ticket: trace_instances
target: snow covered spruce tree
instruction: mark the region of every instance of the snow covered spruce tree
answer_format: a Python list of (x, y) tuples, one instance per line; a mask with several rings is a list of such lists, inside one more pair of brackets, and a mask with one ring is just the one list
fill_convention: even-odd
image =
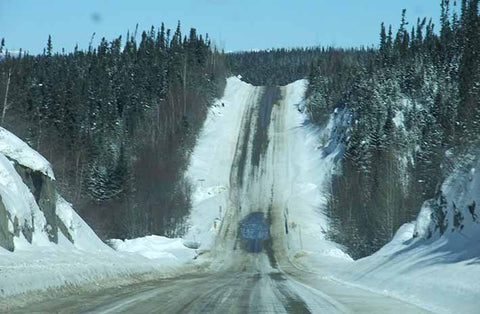
[[(352, 135), (347, 142), (341, 173), (333, 181), (333, 193), (327, 209), (333, 223), (330, 238), (349, 247), (349, 253), (356, 258), (371, 254), (391, 239), (395, 230), (404, 223), (413, 220), (423, 201), (432, 198), (438, 191), (439, 185), (452, 169), (444, 161), (446, 151), (455, 152), (458, 161), (478, 142), (480, 116), (479, 71), (480, 53), (478, 0), (462, 1), (460, 16), (454, 2), (443, 0), (441, 4), (441, 29), (437, 35), (431, 20), (419, 19), (415, 25), (408, 31), (404, 10), (399, 28), (394, 36), (391, 26), (387, 32), (385, 25), (381, 25), (379, 50), (354, 61), (340, 60), (344, 64), (332, 72), (320, 64), (310, 72), (307, 108), (313, 121), (320, 123), (325, 121), (325, 113), (338, 106), (346, 106), (353, 115), (351, 126)], [(341, 94), (332, 92), (327, 83), (334, 81), (343, 88)], [(353, 84), (338, 83), (347, 76), (352, 76)]]

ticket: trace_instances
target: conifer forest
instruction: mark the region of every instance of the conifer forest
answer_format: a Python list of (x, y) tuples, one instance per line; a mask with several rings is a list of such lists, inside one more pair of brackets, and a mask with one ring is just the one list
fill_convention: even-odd
[[(439, 186), (451, 172), (478, 151), (480, 127), (480, 21), (478, 0), (449, 1), (442, 0), (440, 26), (423, 17), (413, 25), (406, 22), (406, 10), (399, 16), (400, 26), (395, 29), (383, 23), (379, 26), (377, 47), (342, 48), (329, 47), (283, 48), (255, 51), (225, 52), (215, 46), (207, 35), (200, 34), (193, 28), (186, 32), (178, 25), (172, 31), (163, 25), (143, 31), (137, 29), (115, 39), (102, 38), (99, 45), (59, 52), (55, 48), (55, 36), (48, 37), (43, 54), (11, 54), (4, 48), (8, 38), (2, 40), (3, 59), (0, 63), (0, 99), (2, 103), (1, 125), (16, 134), (51, 161), (55, 169), (58, 188), (102, 239), (138, 237), (151, 234), (181, 236), (187, 228), (186, 219), (191, 207), (191, 183), (183, 177), (189, 158), (209, 109), (222, 94), (227, 77), (240, 74), (243, 80), (254, 85), (284, 85), (302, 78), (309, 79), (304, 109), (312, 124), (323, 125), (334, 110), (348, 110), (350, 125), (343, 140), (343, 159), (332, 183), (326, 210), (331, 226), (326, 237), (345, 246), (352, 257), (360, 258), (371, 254), (389, 242), (402, 224), (414, 220), (423, 202), (440, 194)], [(440, 201), (436, 208), (435, 218), (439, 231), (444, 232), (444, 212)]]

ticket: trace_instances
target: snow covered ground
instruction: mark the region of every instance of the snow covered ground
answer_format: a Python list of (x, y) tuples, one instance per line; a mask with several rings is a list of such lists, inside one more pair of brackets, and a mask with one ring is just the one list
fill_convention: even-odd
[[(283, 104), (275, 107), (272, 116), (285, 117), (284, 128), (288, 131), (281, 137), (285, 142), (282, 146), (288, 148), (281, 153), (285, 156), (276, 162), (277, 169), (271, 169), (270, 173), (281, 173), (281, 178), (276, 179), (277, 188), (284, 194), (283, 201), (289, 212), (285, 214), (289, 225), (288, 244), (290, 254), (294, 255), (303, 250), (316, 254), (327, 251), (331, 254), (350, 259), (336, 244), (325, 240), (324, 233), (327, 227), (327, 220), (322, 210), (326, 203), (325, 195), (328, 191), (328, 184), (335, 166), (335, 161), (342, 149), (338, 140), (339, 128), (344, 127), (347, 119), (344, 112), (333, 113), (330, 122), (322, 129), (307, 123), (307, 116), (298, 109), (302, 107), (307, 80), (300, 80), (282, 88)], [(232, 77), (227, 80), (227, 84), (223, 99), (219, 100), (216, 106), (212, 107), (191, 158), (191, 163), (186, 175), (194, 185), (193, 208), (190, 218), (191, 227), (184, 239), (188, 242), (197, 242), (201, 249), (209, 250), (227, 208), (230, 186), (230, 173), (241, 126), (242, 118), (249, 103), (257, 101), (262, 91), (260, 87), (253, 86), (242, 81), (237, 77)], [(273, 122), (269, 131), (271, 139), (275, 131)], [(284, 114), (274, 113), (279, 110), (285, 110)]]
[[(207, 159), (193, 158), (190, 174), (198, 184), (194, 198), (195, 209), (201, 207), (208, 211), (195, 211), (192, 215), (192, 228), (186, 240), (152, 236), (125, 241), (112, 239), (110, 243), (115, 250), (103, 243), (90, 228), (76, 213), (68, 202), (58, 195), (56, 202), (56, 215), (65, 225), (73, 239), (73, 243), (66, 238), (62, 232), (58, 232), (58, 245), (49, 241), (45, 232), (47, 226), (44, 215), (35, 202), (32, 194), (4, 155), (26, 167), (41, 172), (54, 180), (54, 173), (48, 161), (15, 136), (6, 130), (0, 128), (0, 156), (2, 176), (0, 192), (10, 214), (26, 222), (33, 221), (35, 225), (33, 239), (31, 243), (20, 233), (15, 239), (15, 251), (11, 252), (0, 247), (0, 304), (9, 304), (12, 295), (74, 287), (79, 290), (82, 286), (99, 288), (119, 284), (128, 283), (139, 278), (162, 278), (181, 274), (201, 267), (202, 262), (193, 260), (199, 251), (183, 246), (184, 242), (189, 242), (189, 247), (195, 247), (195, 241), (202, 241), (202, 248), (208, 248), (220, 225), (222, 215), (220, 206), (226, 206), (225, 193), (228, 187), (229, 173), (235, 148), (237, 134), (232, 133), (238, 129), (246, 102), (254, 100), (258, 95), (258, 89), (235, 77), (229, 78), (224, 98), (220, 100), (211, 108), (195, 153), (201, 152)], [(208, 157), (213, 152), (220, 158), (215, 165)], [(24, 200), (25, 206), (18, 207), (19, 194)]]
[(306, 255), (323, 256), (333, 256), (343, 259), (352, 260), (349, 256), (343, 252), (339, 245), (325, 239), (325, 233), (328, 228), (328, 220), (324, 212), (329, 191), (331, 178), (335, 171), (337, 161), (343, 152), (343, 146), (339, 138), (345, 133), (348, 126), (349, 117), (347, 112), (339, 110), (332, 114), (328, 122), (322, 127), (318, 127), (308, 122), (308, 116), (298, 108), (303, 108), (305, 91), (308, 84), (306, 80), (300, 80), (284, 87), (284, 102), (283, 106), (286, 132), (283, 136), (285, 144), (285, 151), (286, 157), (283, 164), (278, 165), (281, 169), (282, 184), (279, 188), (284, 195), (285, 216), (288, 230), (287, 239), (289, 257)]
[[(48, 161), (13, 134), (0, 127), (0, 196), (4, 209), (0, 228), (5, 241), (5, 235), (13, 236), (13, 252), (0, 247), (0, 307), (11, 305), (21, 301), (22, 297), (13, 299), (14, 295), (29, 293), (46, 293), (67, 288), (93, 287), (97, 288), (130, 283), (140, 278), (147, 279), (155, 279), (173, 276), (185, 272), (188, 267), (197, 267), (189, 264), (195, 255), (195, 251), (185, 247), (180, 239), (169, 239), (154, 236), (124, 242), (119, 240), (113, 241), (118, 252), (101, 241), (92, 230), (78, 215), (67, 201), (55, 193), (56, 198), (53, 215), (65, 226), (66, 234), (58, 227), (58, 244), (48, 237), (52, 227), (48, 222), (46, 216), (30, 189), (14, 167), (14, 161), (27, 169), (40, 172), (50, 179), (54, 179), (54, 173)], [(24, 230), (31, 230), (31, 239), (26, 239)], [(71, 239), (66, 238), (67, 232)]]
[[(480, 313), (480, 220), (474, 216), (480, 211), (479, 205), (473, 215), (471, 207), (480, 202), (480, 162), (475, 158), (455, 171), (442, 186), (443, 197), (425, 203), (416, 222), (402, 226), (392, 241), (375, 254), (354, 262), (339, 245), (325, 239), (325, 232), (328, 228), (328, 220), (324, 213), (331, 178), (343, 153), (342, 141), (348, 136), (349, 112), (337, 109), (323, 127), (309, 125), (307, 115), (302, 112), (306, 81), (301, 80), (281, 88), (283, 99), (279, 106), (274, 105), (268, 137), (277, 141), (273, 146), (280, 151), (266, 153), (269, 159), (269, 178), (265, 178), (281, 196), (276, 199), (284, 217), (275, 222), (275, 230), (285, 234), (285, 253), (294, 265), (324, 279), (343, 283), (410, 302), (437, 313)], [(21, 217), (35, 216), (36, 230), (32, 244), (20, 233), (15, 239), (15, 252), (0, 248), (0, 306), (12, 302), (7, 298), (20, 293), (61, 289), (71, 286), (74, 290), (110, 287), (142, 280), (174, 276), (203, 267), (201, 259), (192, 260), (201, 250), (210, 250), (221, 227), (229, 202), (231, 171), (245, 112), (262, 94), (262, 88), (253, 86), (231, 76), (227, 81), (224, 97), (211, 108), (192, 156), (190, 166), (186, 174), (194, 186), (193, 207), (190, 219), (190, 228), (184, 239), (168, 239), (159, 235), (130, 240), (111, 240), (114, 250), (102, 242), (62, 197), (57, 197), (56, 215), (65, 225), (74, 241), (70, 241), (59, 231), (57, 244), (48, 241), (45, 231), (46, 223), (31, 194), (23, 183), (7, 157), (26, 167), (39, 171), (53, 179), (54, 175), (47, 161), (6, 130), (0, 129), (0, 192), (9, 212)], [(432, 218), (440, 205), (445, 217), (446, 231), (442, 236), (436, 228), (439, 221)], [(15, 207), (18, 194), (23, 200), (22, 207)], [(183, 243), (198, 249), (187, 249)]]
[(114, 239), (109, 241), (113, 248), (117, 251), (135, 253), (150, 259), (158, 259), (163, 263), (167, 262), (174, 263), (175, 261), (182, 262), (187, 262), (193, 260), (196, 256), (196, 251), (185, 246), (183, 240), (179, 238), (175, 239), (154, 235), (128, 240), (123, 240)]
[[(469, 210), (473, 203), (480, 204), (480, 177), (476, 160), (454, 173), (444, 184), (442, 189), (447, 203), (445, 210), (448, 225), (446, 233), (442, 236), (434, 232), (435, 226), (430, 217), (432, 210), (427, 202), (417, 221), (400, 228), (392, 241), (374, 255), (354, 262), (340, 246), (325, 239), (325, 232), (328, 228), (328, 220), (324, 213), (331, 178), (343, 153), (342, 140), (348, 137), (349, 113), (338, 108), (323, 127), (317, 127), (308, 123), (308, 118), (301, 110), (307, 81), (301, 80), (282, 88), (283, 104), (273, 110), (272, 121), (281, 116), (285, 117), (284, 126), (286, 132), (279, 137), (284, 141), (284, 157), (276, 160), (277, 188), (283, 195), (283, 205), (286, 209), (288, 255), (295, 264), (321, 276), (413, 303), (437, 313), (478, 313), (480, 308), (480, 249), (478, 241), (480, 237), (480, 219), (474, 222)], [(236, 145), (236, 137), (239, 133), (242, 101), (246, 98), (236, 97), (237, 102), (230, 102), (231, 108), (222, 107), (212, 110), (207, 127), (194, 154), (193, 165), (188, 173), (197, 180), (195, 198), (198, 202), (193, 212), (192, 221), (208, 222), (202, 230), (195, 222), (191, 231), (197, 230), (197, 240), (210, 239), (215, 235), (213, 221), (221, 216), (217, 208), (227, 205), (231, 157)], [(225, 96), (228, 100), (241, 91), (249, 98), (258, 97), (257, 88), (231, 77)], [(458, 211), (462, 213), (462, 228), (454, 226), (455, 215)], [(276, 120), (270, 128), (270, 139), (274, 137)], [(201, 166), (202, 161), (213, 168), (207, 170)], [(433, 236), (426, 240), (429, 227)], [(217, 142), (219, 133), (224, 138)], [(282, 115), (277, 114), (279, 110), (285, 110)], [(218, 185), (219, 178), (224, 181)], [(480, 210), (477, 204), (477, 215)]]
[[(480, 165), (478, 157), (470, 156), (471, 160), (454, 171), (442, 185), (442, 196), (438, 195), (436, 199), (425, 202), (417, 220), (413, 223), (406, 224), (399, 229), (393, 240), (373, 255), (360, 260), (338, 272), (335, 277), (378, 290), (418, 304), (422, 304), (438, 313), (480, 313), (480, 222), (477, 216), (479, 209), (475, 204), (480, 203), (480, 174), (477, 170)], [(435, 210), (443, 212), (445, 216), (444, 222), (435, 217)], [(438, 227), (439, 223), (443, 223), (446, 228), (442, 236)]]
[(142, 256), (136, 253), (119, 253), (108, 247), (103, 249), (86, 251), (75, 248), (66, 238), (62, 237), (58, 245), (20, 249), (12, 253), (0, 248), (0, 304), (4, 302), (8, 303), (9, 299), (1, 300), (4, 298), (21, 293), (69, 288), (83, 286), (108, 287), (112, 282), (125, 284), (130, 282), (132, 278), (144, 277), (155, 279), (174, 276), (183, 272), (176, 258), (169, 256), (157, 256), (154, 260)]
[[(297, 247), (292, 252), (294, 262), (298, 267), (314, 272), (320, 276), (375, 292), (385, 294), (420, 306), (436, 313), (480, 313), (480, 220), (477, 215), (480, 211), (480, 178), (478, 157), (466, 156), (470, 161), (461, 165), (443, 184), (442, 193), (433, 200), (425, 202), (416, 221), (402, 226), (390, 243), (371, 256), (355, 261), (351, 260), (345, 253), (330, 249), (332, 245), (324, 240), (314, 228), (317, 222), (325, 229), (329, 227), (326, 218), (319, 219), (318, 213), (302, 206), (307, 214), (297, 217), (298, 225), (313, 224), (314, 236), (303, 234), (303, 249), (294, 253), (302, 243), (298, 230)], [(301, 151), (303, 157), (310, 156), (304, 163), (303, 169), (309, 169), (305, 164), (312, 166), (312, 171), (306, 171), (307, 181), (316, 182), (316, 193), (320, 192), (317, 187), (324, 187), (320, 195), (328, 193), (324, 186), (328, 184), (330, 170), (335, 169), (335, 157), (339, 148), (333, 131), (338, 130), (340, 123), (345, 123), (345, 119), (339, 119), (338, 113), (331, 116), (328, 126), (320, 130), (320, 134), (327, 134), (330, 142), (322, 147), (323, 154), (308, 151), (308, 145), (301, 145), (294, 150)], [(317, 195), (305, 197), (305, 200), (317, 201), (311, 204), (321, 209), (325, 201)], [(304, 127), (303, 135), (306, 139), (301, 143), (308, 143), (309, 128)], [(445, 220), (438, 222), (438, 211), (444, 212)], [(445, 225), (445, 232), (442, 236), (438, 229), (439, 223)], [(321, 175), (313, 175), (313, 169), (324, 169)], [(318, 137), (318, 130), (310, 128), (315, 134), (314, 139)], [(310, 148), (316, 146), (309, 143)], [(296, 189), (302, 191), (307, 189)]]
[(186, 175), (194, 187), (192, 210), (190, 217), (190, 229), (184, 238), (186, 242), (199, 244), (201, 250), (209, 250), (212, 246), (228, 204), (230, 181), (230, 174), (241, 126), (243, 116), (249, 102), (256, 101), (260, 94), (260, 89), (244, 82), (239, 77), (231, 77), (227, 79), (227, 83), (223, 98), (216, 103), (210, 110), (196, 146), (191, 157), (190, 165), (187, 171)]

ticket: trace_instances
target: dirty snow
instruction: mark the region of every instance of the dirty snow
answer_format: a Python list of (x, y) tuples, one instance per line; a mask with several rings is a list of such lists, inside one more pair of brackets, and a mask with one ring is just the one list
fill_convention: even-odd
[(211, 107), (196, 145), (192, 154), (189, 167), (185, 175), (190, 181), (194, 188), (192, 209), (189, 220), (190, 228), (184, 238), (188, 243), (197, 243), (203, 251), (211, 248), (215, 236), (220, 228), (219, 222), (225, 212), (228, 202), (230, 179), (230, 170), (232, 165), (242, 118), (248, 102), (253, 100), (257, 96), (255, 87), (242, 81), (237, 77), (231, 77), (227, 79), (227, 83), (223, 98), (216, 101), (215, 105)]

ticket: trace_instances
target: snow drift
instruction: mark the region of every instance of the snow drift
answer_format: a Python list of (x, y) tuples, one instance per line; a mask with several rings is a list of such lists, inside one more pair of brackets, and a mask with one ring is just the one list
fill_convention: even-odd
[(113, 248), (117, 251), (135, 253), (150, 259), (165, 261), (165, 260), (178, 261), (182, 262), (191, 260), (195, 258), (196, 254), (195, 250), (187, 248), (184, 244), (182, 239), (173, 239), (154, 235), (128, 240), (123, 240), (113, 239), (109, 241)]
[(480, 165), (479, 158), (471, 155), (466, 157), (453, 173), (446, 179), (436, 197), (424, 203), (416, 221), (403, 225), (389, 243), (372, 255), (353, 262), (342, 260), (323, 261), (319, 260), (298, 260), (306, 267), (313, 269), (324, 276), (360, 287), (372, 291), (389, 295), (426, 308), (436, 313), (478, 313), (480, 305), (480, 248), (477, 243), (480, 236), (480, 224), (477, 205), (480, 201), (480, 174), (476, 170)]

